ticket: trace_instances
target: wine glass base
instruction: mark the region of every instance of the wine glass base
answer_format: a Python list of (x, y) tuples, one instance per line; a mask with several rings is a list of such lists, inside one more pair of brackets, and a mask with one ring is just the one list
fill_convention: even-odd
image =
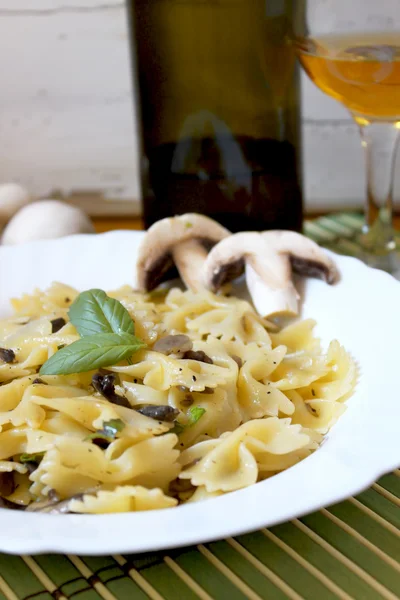
[(394, 276), (395, 278), (400, 280), (400, 249), (398, 248), (393, 240), (384, 247), (380, 246), (380, 251), (376, 251), (376, 248), (371, 247), (365, 243), (365, 238), (363, 233), (358, 237), (357, 242), (360, 247), (360, 249), (357, 257), (370, 267), (382, 270)]
[(384, 271), (396, 277), (396, 279), (400, 279), (400, 253), (395, 251), (385, 255), (375, 255), (365, 251), (361, 249), (359, 258), (369, 266), (373, 268), (379, 269)]

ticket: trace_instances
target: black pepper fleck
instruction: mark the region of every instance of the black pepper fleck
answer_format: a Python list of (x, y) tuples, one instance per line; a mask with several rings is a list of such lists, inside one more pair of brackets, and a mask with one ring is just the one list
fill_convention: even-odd
[(198, 380), (197, 379), (193, 374), (192, 379), (194, 382)]
[(316, 395), (314, 389), (311, 389), (312, 394), (315, 398), (315, 396)]

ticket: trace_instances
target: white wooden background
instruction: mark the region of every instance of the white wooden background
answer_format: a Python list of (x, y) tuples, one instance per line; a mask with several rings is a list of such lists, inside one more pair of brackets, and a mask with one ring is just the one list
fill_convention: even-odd
[[(131, 93), (125, 8), (123, 0), (0, 0), (0, 181), (16, 180), (25, 184), (37, 196), (64, 196), (74, 202), (87, 203), (92, 213), (108, 211), (117, 212), (138, 212), (137, 156)], [(344, 109), (318, 91), (305, 77), (303, 83), (303, 132), (306, 205), (309, 211), (362, 205), (364, 191), (364, 165), (357, 129)], [(356, 0), (365, 7), (366, 2), (378, 14), (380, 4), (374, 0)], [(400, 185), (396, 185), (396, 196), (400, 197)]]

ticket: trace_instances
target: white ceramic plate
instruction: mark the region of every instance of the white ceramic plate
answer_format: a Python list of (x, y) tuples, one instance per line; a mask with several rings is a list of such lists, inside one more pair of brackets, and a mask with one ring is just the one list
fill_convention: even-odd
[[(352, 258), (335, 256), (343, 278), (337, 286), (330, 287), (318, 280), (307, 280), (303, 292), (303, 316), (318, 319), (318, 333), (326, 343), (336, 337), (353, 355), (360, 365), (360, 378), (356, 392), (348, 402), (348, 409), (331, 431), (320, 449), (304, 461), (275, 477), (242, 490), (211, 500), (164, 510), (108, 515), (41, 515), (0, 509), (0, 551), (19, 553), (58, 552), (80, 554), (101, 554), (148, 551), (192, 544), (230, 536), (273, 525), (305, 514), (348, 497), (367, 487), (382, 474), (400, 466), (400, 398), (399, 394), (400, 368), (400, 285), (387, 274), (373, 270)], [(9, 299), (38, 287), (44, 288), (56, 280), (72, 285), (81, 290), (96, 287), (111, 289), (133, 281), (133, 271), (138, 245), (143, 234), (136, 232), (114, 232), (96, 236), (74, 236), (54, 241), (37, 242), (17, 247), (0, 247), (0, 312), (2, 316), (9, 313)]]

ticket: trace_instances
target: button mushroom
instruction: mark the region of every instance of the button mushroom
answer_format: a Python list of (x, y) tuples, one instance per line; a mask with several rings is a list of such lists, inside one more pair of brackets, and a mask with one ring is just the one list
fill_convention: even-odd
[(256, 310), (264, 317), (288, 314), (297, 315), (299, 296), (292, 282), (292, 271), (301, 275), (321, 278), (329, 284), (335, 283), (339, 276), (336, 266), (329, 256), (314, 242), (296, 232), (275, 230), (261, 233), (251, 232), (238, 233), (218, 243), (210, 252), (203, 266), (203, 282), (208, 289), (215, 291), (223, 285), (245, 270), (247, 286)]
[(180, 411), (168, 405), (152, 405), (148, 404), (135, 409), (141, 414), (153, 419), (166, 422), (171, 422), (175, 420)]
[(178, 334), (176, 335), (168, 335), (157, 340), (153, 346), (153, 350), (161, 353), (167, 355), (173, 354), (179, 357), (183, 357), (185, 353), (192, 350), (192, 341), (187, 335), (183, 334)]
[(8, 183), (0, 185), (0, 225), (4, 225), (23, 207), (33, 200), (26, 189), (20, 185), (15, 183)]
[(48, 499), (43, 500), (34, 502), (27, 506), (26, 511), (29, 512), (35, 512), (51, 514), (70, 514), (71, 512), (69, 505), (72, 500), (82, 500), (84, 496), (83, 494), (78, 494), (63, 500), (60, 500), (57, 495), (54, 493), (49, 495)]
[(229, 231), (208, 217), (194, 213), (190, 213), (161, 220), (150, 227), (139, 250), (137, 269), (137, 278), (140, 288), (144, 291), (151, 291), (162, 282), (172, 278), (176, 267), (182, 280), (188, 288), (194, 291), (198, 291), (203, 288), (200, 272), (209, 249), (222, 239), (230, 235)]
[(13, 245), (35, 240), (57, 238), (79, 233), (90, 233), (94, 232), (94, 227), (87, 215), (80, 209), (63, 202), (55, 200), (45, 200), (30, 204), (21, 209), (10, 221), (4, 230), (2, 240), (3, 244)]

